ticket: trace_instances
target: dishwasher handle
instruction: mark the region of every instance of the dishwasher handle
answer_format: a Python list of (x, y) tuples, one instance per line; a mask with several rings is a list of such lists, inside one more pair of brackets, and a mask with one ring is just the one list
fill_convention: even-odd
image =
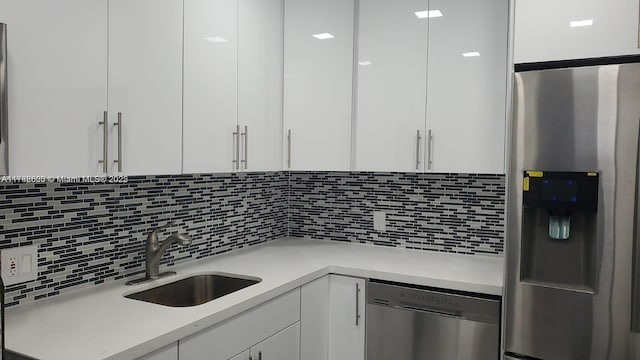
[(412, 311), (416, 311), (420, 312), (439, 316), (443, 316), (455, 318), (461, 318), (462, 314), (454, 312), (450, 312), (433, 309), (425, 308), (421, 308), (405, 305), (400, 305), (398, 306), (393, 306), (394, 308)]

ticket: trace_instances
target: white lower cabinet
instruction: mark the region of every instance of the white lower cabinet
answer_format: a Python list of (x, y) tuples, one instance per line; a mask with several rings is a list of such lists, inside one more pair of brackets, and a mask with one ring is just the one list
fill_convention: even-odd
[(249, 360), (251, 357), (251, 353), (250, 349), (247, 349), (247, 350), (229, 359), (230, 360)]
[(328, 360), (341, 360), (345, 359), (354, 360), (364, 360), (365, 354), (365, 280), (363, 279), (331, 274), (329, 277), (329, 322), (328, 355)]
[(301, 360), (364, 360), (365, 354), (365, 280), (341, 275), (329, 275), (306, 284), (301, 289)]
[(176, 342), (165, 347), (148, 354), (137, 359), (138, 360), (178, 360), (178, 343)]
[[(248, 349), (254, 346), (258, 346), (273, 336), (275, 344), (284, 344), (282, 346), (292, 346), (288, 349), (278, 349), (279, 353), (287, 354), (299, 351), (299, 340), (293, 341), (287, 336), (294, 336), (289, 333), (277, 338), (283, 330), (288, 330), (300, 320), (300, 290), (296, 289), (236, 316), (220, 324), (207, 329), (179, 341), (179, 360), (222, 360), (235, 359)], [(278, 346), (274, 345), (270, 347), (266, 346), (263, 355), (263, 359), (268, 360), (264, 356), (268, 350), (275, 353)], [(295, 338), (299, 338), (299, 324), (293, 332), (298, 332)], [(281, 360), (291, 359), (287, 357)]]
[(141, 358), (145, 360), (338, 360), (365, 360), (365, 279), (336, 275), (328, 275), (311, 282), (232, 318), (179, 341), (179, 345), (173, 344)]
[(329, 318), (329, 276), (325, 276), (306, 284), (301, 287), (301, 328), (300, 332), (301, 336), (301, 359), (306, 360), (328, 360)]
[(251, 355), (250, 360), (300, 360), (300, 322), (298, 322), (270, 337), (256, 345), (250, 348)]
[(300, 321), (285, 329), (231, 358), (228, 360), (300, 360)]

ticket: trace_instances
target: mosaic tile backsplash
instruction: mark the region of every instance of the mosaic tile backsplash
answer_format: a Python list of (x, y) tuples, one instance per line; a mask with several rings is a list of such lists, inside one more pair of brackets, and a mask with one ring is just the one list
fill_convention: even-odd
[(286, 210), (287, 204), (288, 175), (282, 172), (208, 175), (191, 175), (130, 177), (128, 182), (123, 184), (58, 183), (28, 184), (0, 184), (0, 248), (37, 244), (39, 251), (37, 281), (6, 286), (5, 303), (10, 306), (60, 294), (73, 289), (120, 278), (138, 276), (144, 272), (144, 242), (150, 229), (174, 220), (175, 225), (162, 235), (161, 239), (176, 231), (189, 233), (194, 239), (191, 245), (184, 247), (174, 245), (164, 254), (161, 264), (174, 264), (202, 258), (286, 236), (287, 226)]
[[(7, 286), (5, 296), (6, 306), (25, 303), (117, 279), (137, 277), (144, 273), (144, 242), (149, 229), (172, 221), (177, 224), (161, 235), (161, 239), (176, 231), (189, 233), (195, 240), (185, 248), (173, 244), (160, 263), (171, 265), (211, 256), (286, 236), (348, 241), (398, 247), (471, 254), (499, 254), (503, 253), (504, 176), (494, 175), (328, 172), (267, 172), (263, 173), (214, 174), (131, 177), (125, 184), (53, 183), (33, 184), (0, 184), (0, 248), (37, 244), (39, 251), (39, 276), (37, 281)], [(387, 220), (385, 231), (375, 231), (373, 225), (373, 211), (385, 211)]]
[[(468, 254), (492, 254), (499, 255), (503, 253), (505, 184), (504, 175), (438, 174), (343, 172), (292, 172), (290, 176), (289, 215), (289, 236), (317, 239), (329, 239), (405, 248)], [(386, 212), (386, 231), (374, 231), (373, 211)]]

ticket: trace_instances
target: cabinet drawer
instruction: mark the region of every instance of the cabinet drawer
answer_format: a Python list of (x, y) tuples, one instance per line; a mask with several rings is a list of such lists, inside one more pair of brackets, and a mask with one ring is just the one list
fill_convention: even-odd
[(179, 355), (181, 360), (226, 360), (243, 351), (296, 322), (300, 320), (300, 290), (297, 289), (287, 293), (212, 327), (179, 341)]

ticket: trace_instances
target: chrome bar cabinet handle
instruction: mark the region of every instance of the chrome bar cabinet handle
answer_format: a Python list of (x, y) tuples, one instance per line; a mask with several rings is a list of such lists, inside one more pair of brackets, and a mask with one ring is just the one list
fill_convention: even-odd
[(232, 161), (233, 164), (235, 164), (235, 169), (239, 171), (240, 159), (240, 153), (239, 155), (240, 149), (239, 145), (240, 137), (240, 125), (236, 125), (236, 131), (232, 133), (234, 138), (235, 144), (234, 157)]
[(287, 168), (291, 169), (291, 154), (292, 136), (292, 132), (289, 128), (287, 138), (287, 155)]
[(420, 164), (420, 150), (421, 136), (419, 128), (417, 131), (416, 148), (416, 170), (419, 170)]
[(433, 139), (432, 130), (430, 129), (428, 130), (428, 134), (427, 141), (428, 139), (427, 148), (428, 154), (427, 165), (427, 169), (430, 170), (432, 169), (432, 162), (433, 164), (432, 157), (432, 149)]
[(355, 325), (358, 326), (359, 326), (360, 314), (359, 304), (360, 290), (359, 283), (356, 283), (356, 295), (355, 299), (356, 303), (356, 308)]
[(246, 125), (245, 124), (244, 131), (241, 135), (244, 137), (244, 159), (241, 161), (244, 165), (244, 169), (246, 170), (248, 165), (247, 161), (248, 155), (247, 156), (248, 150), (248, 126)]
[(123, 120), (122, 112), (118, 112), (117, 118), (117, 122), (113, 123), (115, 124), (113, 125), (118, 127), (118, 147), (117, 152), (118, 156), (117, 160), (113, 160), (115, 161), (113, 162), (118, 164), (118, 172), (122, 172), (122, 131), (123, 133), (122, 124), (122, 118)]
[(99, 122), (100, 125), (103, 125), (103, 156), (102, 160), (99, 160), (98, 163), (102, 164), (104, 174), (108, 172), (108, 112), (104, 110), (103, 117), (103, 121)]

